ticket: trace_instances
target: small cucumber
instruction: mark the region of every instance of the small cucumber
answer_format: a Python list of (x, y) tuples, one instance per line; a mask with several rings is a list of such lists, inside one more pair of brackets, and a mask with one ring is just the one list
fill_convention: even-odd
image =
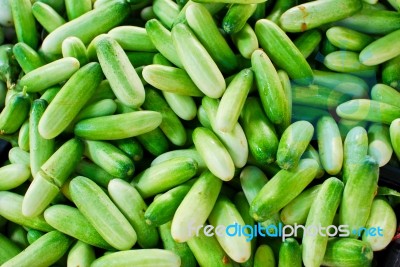
[(43, 27), (49, 33), (53, 31), (62, 25), (66, 23), (65, 19), (61, 16), (50, 6), (42, 2), (36, 1), (32, 6), (32, 12), (34, 16)]
[(10, 1), (10, 5), (16, 34), (19, 42), (25, 43), (35, 50), (38, 46), (39, 36), (36, 26), (35, 19), (32, 13), (32, 6), (31, 1), (27, 0), (16, 0), (14, 1)]
[(240, 31), (231, 35), (232, 40), (242, 56), (247, 59), (251, 59), (251, 56), (254, 51), (259, 48), (258, 40), (256, 34), (253, 29), (250, 25), (246, 23), (242, 28)]
[(124, 50), (129, 51), (154, 52), (157, 52), (157, 50), (148, 36), (145, 28), (134, 26), (120, 26), (113, 29), (107, 33), (110, 36), (119, 43), (119, 44)]
[(400, 107), (400, 92), (391, 87), (384, 84), (380, 84), (378, 83), (373, 86), (371, 90), (371, 99), (377, 101), (389, 104), (395, 106)]
[(375, 123), (371, 124), (368, 130), (368, 154), (374, 158), (378, 163), (380, 168), (385, 165), (390, 161), (393, 153), (392, 145), (390, 139), (390, 131), (388, 126)]
[(265, 244), (261, 245), (257, 248), (254, 260), (254, 267), (275, 267), (276, 265), (275, 257), (273, 252), (270, 246), (269, 246)]
[(299, 50), (305, 58), (308, 58), (318, 47), (322, 39), (322, 35), (320, 31), (315, 29), (313, 29), (305, 32), (297, 38), (294, 41), (294, 43)]
[(301, 248), (297, 240), (293, 238), (287, 238), (282, 244), (279, 249), (279, 254), (278, 267), (301, 267), (302, 263)]
[(257, 4), (249, 4), (245, 5), (241, 4), (234, 4), (229, 7), (228, 11), (224, 17), (222, 21), (222, 26), (225, 32), (229, 34), (237, 33), (238, 32), (243, 28), (247, 21), (253, 14), (257, 8)]
[(0, 115), (0, 134), (4, 135), (5, 134), (10, 134), (14, 133), (19, 129), (26, 119), (28, 117), (31, 104), (31, 101), (29, 97), (26, 93), (22, 92), (23, 93), (18, 93), (12, 96), (1, 112)]
[(344, 50), (356, 51), (360, 51), (366, 47), (369, 44), (374, 41), (374, 38), (366, 34), (355, 31), (344, 27), (336, 26), (337, 27), (332, 27), (327, 30), (326, 34), (329, 41), (335, 46)]
[(398, 90), (400, 89), (400, 56), (398, 56), (384, 63), (382, 67), (382, 79), (383, 83), (392, 87)]
[(89, 267), (91, 264), (96, 258), (94, 249), (92, 246), (85, 243), (81, 241), (77, 241), (71, 248), (68, 253), (67, 260), (67, 266), (74, 266)]

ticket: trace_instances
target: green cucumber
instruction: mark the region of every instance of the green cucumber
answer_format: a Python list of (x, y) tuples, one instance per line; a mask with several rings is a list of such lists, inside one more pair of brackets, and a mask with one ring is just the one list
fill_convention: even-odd
[(366, 47), (369, 44), (374, 41), (374, 38), (366, 34), (362, 33), (343, 27), (335, 26), (337, 27), (332, 27), (327, 30), (326, 34), (329, 41), (335, 46), (344, 50), (356, 51), (360, 51)]
[(95, 252), (93, 247), (81, 241), (77, 241), (71, 248), (68, 253), (67, 260), (67, 266), (74, 266), (89, 267), (94, 260), (96, 259)]
[(305, 32), (297, 38), (294, 41), (294, 43), (299, 50), (305, 58), (308, 58), (318, 47), (322, 39), (322, 35), (320, 31), (314, 29)]
[(254, 261), (254, 267), (275, 267), (276, 265), (275, 257), (271, 248), (271, 247), (265, 244), (264, 244), (262, 245), (261, 245), (257, 248)]
[(12, 96), (1, 112), (0, 115), (0, 134), (4, 135), (5, 134), (10, 134), (14, 133), (19, 129), (26, 119), (28, 117), (31, 104), (29, 96), (24, 92), (18, 93)]
[(388, 85), (398, 90), (400, 89), (400, 56), (398, 56), (384, 63), (382, 67), (382, 79), (383, 83)]
[(380, 168), (385, 165), (390, 161), (393, 153), (392, 145), (390, 139), (390, 131), (388, 126), (375, 123), (371, 124), (368, 130), (368, 154), (374, 158), (378, 163)]
[(393, 149), (398, 159), (400, 159), (400, 119), (396, 119), (391, 123), (390, 128), (390, 137)]
[(374, 85), (371, 89), (371, 99), (377, 101), (389, 104), (395, 106), (400, 107), (400, 92), (391, 87), (384, 84), (379, 84), (379, 83)]
[(279, 254), (278, 267), (301, 267), (302, 265), (301, 247), (300, 246), (296, 239), (292, 238), (288, 238), (283, 242), (279, 249)]

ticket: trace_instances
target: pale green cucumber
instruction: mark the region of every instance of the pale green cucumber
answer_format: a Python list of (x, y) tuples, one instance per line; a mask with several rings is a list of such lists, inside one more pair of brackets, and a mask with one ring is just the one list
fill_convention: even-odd
[(330, 53), (325, 57), (323, 62), (326, 67), (331, 70), (338, 72), (350, 73), (358, 76), (365, 77), (373, 76), (377, 70), (377, 66), (368, 66), (361, 63), (359, 59), (359, 54), (355, 52), (349, 51), (335, 51)]
[(242, 56), (247, 59), (251, 59), (251, 56), (254, 51), (259, 48), (258, 40), (256, 35), (254, 31), (250, 25), (246, 23), (242, 28), (240, 31), (231, 35), (232, 40)]
[(134, 26), (120, 26), (114, 28), (107, 34), (117, 41), (122, 48), (127, 51), (132, 51), (153, 52), (157, 52), (157, 50), (148, 36), (145, 28)]
[(393, 154), (393, 150), (390, 139), (390, 131), (388, 126), (375, 123), (371, 124), (368, 130), (368, 154), (374, 158), (378, 163), (380, 168), (389, 162)]
[(317, 172), (316, 178), (322, 178), (325, 173), (325, 171), (322, 165), (318, 151), (310, 144), (306, 149), (301, 158), (308, 158), (313, 159), (318, 163), (319, 167), (318, 174)]
[(326, 34), (329, 41), (335, 46), (344, 50), (356, 51), (360, 51), (373, 41), (375, 40), (372, 37), (366, 34), (362, 33), (343, 27), (335, 26), (337, 27), (332, 27), (327, 30)]
[(391, 87), (384, 84), (379, 84), (379, 83), (374, 85), (371, 89), (371, 99), (377, 101), (389, 104), (398, 107), (400, 107), (400, 92)]
[(96, 259), (95, 252), (93, 247), (81, 241), (77, 241), (71, 248), (68, 253), (67, 260), (67, 266), (72, 266), (89, 267), (94, 260)]
[(63, 17), (59, 14), (50, 6), (42, 2), (37, 1), (39, 2), (35, 2), (32, 6), (32, 12), (35, 18), (36, 18), (46, 31), (50, 33), (62, 25), (66, 23), (66, 22)]

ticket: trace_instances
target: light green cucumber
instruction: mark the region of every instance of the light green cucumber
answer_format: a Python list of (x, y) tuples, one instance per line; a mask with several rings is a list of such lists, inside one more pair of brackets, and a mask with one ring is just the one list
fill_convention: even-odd
[(394, 151), (398, 159), (400, 159), (400, 119), (396, 119), (391, 123), (390, 128), (390, 138), (392, 145)]
[(389, 124), (394, 120), (400, 117), (400, 107), (395, 106), (377, 101), (373, 100), (365, 99), (357, 99), (348, 101), (339, 105), (336, 109), (337, 114), (342, 118), (350, 120), (354, 120), (358, 121), (363, 120), (380, 123)]
[(377, 101), (389, 104), (398, 107), (400, 107), (400, 92), (391, 87), (384, 84), (379, 84), (379, 83), (374, 85), (371, 89), (371, 99)]
[(2, 110), (0, 114), (0, 135), (15, 133), (22, 125), (28, 116), (29, 114), (29, 110), (31, 105), (29, 96), (24, 92), (20, 92), (22, 93), (17, 93), (13, 95)]
[(179, 9), (178, 4), (171, 0), (155, 0), (153, 3), (153, 11), (154, 13), (161, 22), (169, 29), (171, 29), (173, 24), (175, 20), (179, 14)]
[(276, 65), (280, 68), (286, 71), (291, 79), (298, 83), (306, 85), (310, 84), (313, 80), (313, 76), (311, 68), (302, 54), (282, 29), (273, 22), (266, 19), (262, 19), (256, 22), (255, 31), (261, 46)]
[(398, 56), (384, 63), (382, 67), (382, 79), (383, 83), (388, 85), (398, 90), (400, 89), (400, 56)]
[(369, 216), (374, 196), (375, 196), (377, 188), (377, 183), (379, 176), (379, 167), (377, 162), (370, 156), (366, 156), (360, 164), (352, 169), (347, 179), (339, 212), (339, 223), (342, 225), (348, 225), (349, 237), (356, 238), (360, 236), (360, 228), (365, 226)]
[(59, 231), (63, 233), (76, 239), (91, 245), (97, 247), (110, 250), (112, 248), (100, 235), (97, 231), (81, 212), (77, 208), (66, 205), (58, 204), (50, 207), (46, 209), (44, 213), (44, 217), (47, 223)]
[(327, 30), (326, 34), (329, 41), (335, 46), (344, 50), (356, 51), (360, 51), (363, 49), (374, 40), (372, 37), (366, 34), (355, 31), (344, 27), (336, 26), (337, 27), (332, 27)]
[(265, 244), (261, 245), (257, 248), (254, 260), (254, 267), (274, 267), (276, 266), (276, 262), (274, 254), (270, 246), (269, 246)]
[(373, 251), (380, 251), (384, 249), (389, 245), (396, 233), (397, 223), (396, 215), (393, 209), (387, 201), (383, 198), (376, 198), (373, 202), (371, 207), (371, 211), (368, 220), (366, 224), (366, 229), (371, 229), (375, 228), (375, 230), (370, 230), (365, 231), (362, 237), (362, 240), (367, 242), (370, 244)]
[(343, 148), (343, 163), (342, 178), (344, 183), (346, 183), (350, 174), (355, 168), (361, 164), (365, 157), (368, 153), (368, 144), (369, 140), (366, 130), (362, 127), (354, 127), (348, 132), (344, 141)]
[(76, 173), (86, 177), (92, 180), (102, 187), (107, 188), (108, 184), (114, 177), (99, 166), (87, 160), (81, 160), (77, 165), (75, 171)]
[(190, 77), (196, 85), (203, 93), (212, 98), (217, 98), (221, 97), (226, 87), (225, 81), (220, 70), (210, 55), (205, 48), (195, 36), (188, 26), (182, 24), (178, 24), (173, 28), (171, 33), (174, 46), (176, 49), (179, 59)]
[(85, 148), (84, 155), (87, 157), (115, 178), (127, 179), (133, 175), (135, 167), (131, 159), (126, 155), (119, 149), (113, 145), (106, 142), (100, 141), (84, 140)]
[[(194, 3), (187, 7), (186, 12), (186, 19), (188, 24), (211, 57), (215, 62), (219, 68), (223, 73), (232, 73), (235, 69), (237, 65), (236, 57), (226, 41), (220, 32), (209, 11), (202, 4)], [(245, 7), (241, 7), (242, 10)], [(187, 65), (184, 67), (187, 68)]]
[(316, 178), (322, 178), (325, 173), (325, 171), (322, 165), (318, 151), (310, 144), (306, 149), (301, 158), (308, 158), (313, 159), (318, 163), (319, 167), (319, 169), (317, 173)]
[(32, 13), (32, 6), (31, 1), (27, 0), (18, 0), (14, 1), (10, 1), (10, 5), (16, 34), (19, 42), (27, 43), (31, 48), (36, 49), (38, 45), (39, 37), (34, 17)]
[(280, 214), (280, 218), (285, 225), (295, 225), (293, 224), (301, 225), (305, 224), (312, 204), (315, 200), (318, 193), (322, 185), (317, 185), (305, 190), (289, 203), (281, 210)]
[(28, 45), (24, 43), (20, 42), (16, 43), (13, 47), (13, 53), (17, 61), (21, 67), (25, 74), (31, 71), (44, 65), (45, 63), (44, 61), (38, 53)]
[(144, 214), (147, 224), (155, 226), (160, 226), (167, 223), (172, 220), (174, 215), (176, 211), (183, 199), (189, 191), (194, 181), (190, 180), (182, 185), (179, 185), (156, 197), (146, 210)]
[(19, 186), (29, 179), (31, 175), (29, 167), (23, 164), (9, 164), (11, 165), (7, 165), (0, 168), (0, 189), (1, 191), (5, 191), (10, 190)]
[(36, 1), (32, 6), (32, 12), (35, 18), (36, 18), (46, 31), (50, 33), (62, 25), (66, 23), (65, 19), (59, 14), (50, 6), (42, 2)]
[(297, 38), (294, 41), (294, 43), (299, 50), (305, 58), (308, 58), (318, 47), (322, 39), (322, 35), (320, 31), (314, 29), (305, 32)]
[(132, 227), (129, 222), (113, 203), (103, 190), (91, 180), (83, 176), (79, 176), (72, 179), (69, 186), (72, 199), (75, 204), (82, 213), (94, 227), (97, 231), (110, 245), (119, 250), (126, 250), (131, 248), (136, 243), (137, 237), (135, 230)]
[[(222, 185), (222, 180), (218, 178), (208, 171), (205, 171), (196, 181), (182, 201), (175, 213), (174, 217), (172, 221), (171, 231), (173, 239), (179, 243), (187, 241), (198, 261), (199, 260), (197, 253), (200, 251), (193, 250), (190, 241), (194, 239), (197, 240), (196, 233), (197, 229), (205, 223), (211, 212), (219, 195)], [(192, 209), (195, 205), (196, 209)]]
[(151, 166), (153, 166), (170, 159), (180, 157), (184, 157), (191, 158), (197, 162), (198, 166), (198, 174), (201, 174), (206, 168), (205, 162), (203, 160), (200, 155), (195, 148), (188, 148), (186, 149), (182, 149), (172, 150), (164, 153), (155, 158), (151, 163)]
[(283, 169), (291, 169), (297, 167), (298, 163), (300, 160), (302, 154), (304, 153), (312, 138), (314, 133), (314, 128), (312, 124), (307, 121), (297, 121), (289, 126), (284, 132), (281, 137), (278, 148), (277, 153), (277, 164)]
[(67, 260), (67, 266), (72, 266), (89, 267), (94, 260), (96, 259), (95, 252), (93, 247), (81, 241), (77, 241), (71, 248), (68, 253)]
[(358, 76), (365, 77), (373, 76), (377, 70), (377, 66), (368, 66), (361, 63), (359, 59), (359, 55), (357, 52), (347, 51), (335, 51), (330, 53), (325, 57), (323, 62), (326, 67), (331, 70), (338, 72), (350, 73)]
[(144, 102), (145, 94), (143, 85), (140, 79), (122, 48), (117, 42), (109, 36), (105, 35), (98, 38), (95, 42), (96, 53), (103, 71), (110, 84), (112, 89), (118, 100), (129, 107), (137, 108)]
[(68, 18), (70, 21), (88, 12), (92, 9), (92, 1), (90, 0), (76, 1), (78, 0), (64, 0), (65, 2), (66, 11)]
[(147, 169), (134, 178), (132, 182), (143, 198), (147, 198), (168, 190), (187, 181), (195, 175), (197, 171), (197, 162), (191, 158), (181, 157), (171, 159), (155, 165)]
[(233, 42), (239, 51), (242, 56), (247, 59), (250, 59), (252, 54), (255, 50), (259, 48), (258, 40), (256, 35), (254, 31), (250, 25), (246, 23), (242, 28), (241, 30), (236, 33), (233, 33), (231, 36)]
[[(311, 226), (320, 225), (321, 227), (328, 227), (333, 224), (333, 221), (341, 200), (344, 186), (343, 182), (333, 176), (323, 182), (311, 206), (305, 226), (306, 228)], [(302, 255), (304, 266), (320, 266), (322, 263), (329, 237), (328, 234), (328, 229), (326, 228), (325, 233), (314, 235), (304, 235), (302, 241)]]
[(22, 150), (22, 149), (17, 146), (10, 149), (8, 154), (8, 158), (11, 164), (23, 164), (27, 166), (30, 166), (30, 153)]
[[(85, 45), (89, 44), (95, 37), (110, 30), (121, 23), (129, 14), (129, 4), (123, 0), (116, 0), (90, 11), (81, 16), (62, 25), (48, 35), (43, 41), (41, 49), (46, 54), (61, 54), (61, 49), (62, 43), (67, 37), (74, 36), (82, 40)], [(83, 32), (82, 29), (86, 29)]]
[(134, 229), (137, 235), (137, 241), (139, 245), (143, 248), (149, 248), (156, 247), (159, 240), (159, 236), (157, 230), (154, 226), (148, 225), (145, 220), (144, 212), (147, 208), (147, 206), (137, 190), (127, 182), (123, 180), (119, 179), (112, 179), (108, 185), (108, 192), (112, 201), (113, 201), (122, 213), (128, 220)]
[(163, 95), (166, 101), (170, 107), (174, 112), (180, 119), (189, 121), (194, 119), (196, 117), (197, 113), (197, 109), (196, 104), (194, 100), (191, 96), (186, 96), (168, 92), (162, 92)]
[(0, 251), (0, 264), (2, 264), (10, 259), (14, 257), (22, 251), (22, 250), (18, 245), (2, 234), (0, 234), (0, 243), (2, 248)]
[[(51, 139), (57, 136), (64, 131), (87, 102), (94, 94), (97, 87), (100, 83), (103, 77), (103, 74), (100, 66), (98, 63), (92, 62), (79, 69), (64, 85), (46, 109), (39, 122), (38, 130), (41, 136), (46, 139)], [(76, 90), (76, 88), (81, 88), (81, 90)]]
[(21, 127), (18, 134), (18, 145), (21, 149), (25, 151), (29, 151), (29, 120), (26, 120), (21, 126)]
[(131, 51), (153, 52), (157, 52), (157, 50), (148, 36), (145, 28), (134, 26), (121, 26), (113, 28), (109, 33), (108, 31), (108, 35), (115, 39), (124, 50)]
[(81, 66), (83, 66), (89, 62), (89, 59), (87, 54), (86, 47), (80, 39), (76, 37), (70, 36), (72, 37), (67, 37), (62, 43), (62, 53), (63, 57), (72, 57), (76, 58), (79, 62)]
[(222, 26), (225, 32), (229, 34), (231, 34), (239, 32), (243, 27), (246, 23), (248, 19), (252, 16), (255, 11), (257, 7), (257, 4), (249, 4), (245, 5), (241, 4), (234, 4), (229, 7), (228, 11), (224, 17), (222, 21)]
[(368, 154), (375, 159), (378, 163), (380, 168), (385, 165), (390, 161), (393, 153), (393, 150), (390, 139), (390, 131), (388, 126), (375, 123), (371, 124), (368, 130)]
[(317, 135), (320, 158), (322, 165), (327, 173), (331, 175), (336, 175), (341, 171), (343, 163), (343, 145), (341, 137), (338, 126), (334, 119), (330, 116), (323, 116), (318, 120), (316, 130)]
[(281, 170), (264, 186), (251, 203), (250, 215), (257, 221), (264, 221), (272, 215), (280, 210), (301, 193), (310, 182), (314, 179), (318, 169), (318, 165), (316, 161), (311, 159), (304, 159), (300, 161), (298, 166), (292, 170)]
[(240, 181), (243, 192), (249, 204), (251, 204), (254, 199), (264, 185), (268, 182), (268, 178), (267, 177), (258, 167), (252, 166), (247, 166), (241, 171), (240, 176)]
[(302, 265), (301, 248), (299, 244), (296, 239), (292, 238), (287, 238), (282, 244), (279, 249), (279, 254), (278, 267), (301, 267)]
[(125, 139), (115, 140), (113, 143), (121, 150), (126, 154), (135, 162), (137, 162), (143, 159), (143, 149), (139, 142), (135, 139), (133, 138), (129, 138)]
[(244, 131), (246, 135), (249, 146), (249, 150), (254, 157), (256, 161), (263, 164), (272, 162), (275, 160), (276, 154), (278, 147), (279, 141), (275, 129), (273, 125), (264, 113), (260, 103), (257, 99), (253, 97), (249, 97), (246, 101), (242, 111), (240, 121), (243, 126)]

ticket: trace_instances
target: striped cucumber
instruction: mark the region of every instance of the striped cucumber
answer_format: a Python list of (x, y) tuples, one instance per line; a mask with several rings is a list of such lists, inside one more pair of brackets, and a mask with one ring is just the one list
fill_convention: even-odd
[[(67, 37), (74, 36), (82, 40), (82, 42), (86, 45), (98, 35), (106, 32), (122, 22), (129, 14), (129, 4), (123, 0), (115, 0), (90, 11), (81, 16), (62, 25), (52, 32), (43, 40), (42, 47), (43, 53), (48, 54), (61, 54), (61, 49), (62, 43)], [(81, 30), (85, 28), (85, 32)]]
[[(362, 237), (362, 240), (367, 242), (370, 244), (373, 251), (379, 251), (385, 249), (389, 244), (392, 240), (396, 233), (397, 226), (397, 222), (396, 215), (393, 209), (387, 201), (383, 198), (376, 198), (373, 202), (371, 207), (371, 211), (368, 220), (366, 224), (366, 228), (369, 229), (373, 228), (378, 229), (378, 234), (374, 232), (370, 231), (365, 231)], [(379, 229), (383, 231), (379, 231)]]
[(255, 26), (255, 31), (261, 46), (266, 52), (273, 62), (280, 68), (286, 71), (291, 79), (298, 83), (306, 85), (310, 84), (313, 80), (313, 76), (311, 68), (304, 57), (282, 29), (273, 22), (266, 19), (260, 19)]
[(190, 77), (196, 85), (203, 93), (212, 98), (217, 98), (221, 97), (226, 87), (225, 81), (221, 72), (212, 58), (205, 48), (195, 36), (188, 26), (181, 24), (177, 24), (172, 30), (172, 39), (178, 55), (185, 69)]
[(272, 215), (280, 210), (301, 193), (310, 182), (314, 179), (318, 169), (318, 165), (317, 162), (311, 159), (304, 159), (300, 161), (298, 166), (292, 170), (281, 170), (263, 187), (252, 202), (250, 212), (253, 218), (257, 221), (264, 221)]
[(233, 72), (236, 68), (237, 64), (236, 58), (233, 52), (224, 38), (220, 32), (211, 15), (207, 8), (202, 5), (203, 4), (193, 3), (186, 10), (186, 16), (187, 22), (190, 27), (196, 35), (199, 40), (211, 57), (215, 62), (219, 68), (223, 73), (229, 73)]
[(369, 156), (365, 156), (360, 165), (355, 167), (347, 179), (339, 212), (339, 223), (342, 225), (348, 225), (350, 233), (350, 237), (356, 238), (360, 234), (359, 231), (360, 227), (365, 227), (371, 208), (372, 202), (377, 190), (377, 183), (379, 175), (379, 167), (377, 162)]
[(342, 168), (343, 162), (343, 145), (341, 137), (338, 126), (334, 119), (330, 116), (324, 116), (318, 120), (316, 130), (317, 135), (319, 152), (322, 165), (327, 173), (331, 175), (335, 175), (339, 173)]
[(137, 190), (127, 182), (123, 180), (119, 179), (112, 179), (108, 185), (108, 191), (111, 199), (116, 205), (122, 213), (128, 220), (134, 229), (137, 235), (137, 241), (139, 245), (143, 248), (147, 248), (156, 247), (159, 240), (159, 236), (157, 230), (154, 226), (148, 225), (145, 220), (144, 212), (147, 208), (147, 206)]
[(368, 130), (368, 154), (375, 159), (378, 163), (380, 168), (385, 165), (390, 161), (393, 151), (392, 145), (390, 139), (390, 131), (388, 126), (375, 123), (371, 124)]
[(147, 198), (151, 196), (154, 196), (159, 193), (164, 192), (187, 181), (195, 175), (197, 171), (197, 162), (190, 158), (182, 157), (172, 159), (168, 160), (161, 163), (148, 168), (133, 179), (131, 184), (135, 186), (143, 198)]
[(261, 106), (261, 105), (257, 99), (253, 97), (248, 97), (243, 108), (240, 121), (242, 125), (248, 141), (250, 151), (252, 155), (253, 155), (257, 162), (263, 163), (270, 163), (275, 160), (276, 154), (278, 147), (279, 141), (275, 130), (273, 125), (265, 115)]
[(355, 168), (357, 168), (368, 154), (368, 145), (369, 139), (366, 130), (362, 127), (357, 126), (351, 129), (347, 134), (344, 141), (343, 148), (343, 163), (342, 178), (344, 183), (346, 183), (349, 177)]
[(306, 121), (297, 121), (289, 126), (284, 132), (281, 137), (278, 148), (277, 153), (277, 164), (283, 169), (291, 169), (297, 167), (298, 163), (300, 160), (302, 154), (304, 153), (312, 138), (314, 133), (314, 128), (310, 122)]
[(98, 58), (103, 71), (110, 84), (113, 91), (116, 96), (121, 102), (129, 107), (136, 108), (143, 104), (145, 97), (144, 87), (140, 79), (122, 48), (115, 40), (108, 36), (105, 35), (98, 38), (95, 43), (95, 47)]
[[(196, 240), (199, 237), (193, 237), (196, 235), (197, 229), (205, 223), (211, 212), (216, 202), (222, 186), (222, 180), (218, 178), (208, 171), (204, 171), (196, 181), (182, 201), (175, 213), (172, 223), (171, 229), (172, 237), (179, 243), (188, 241), (189, 246), (192, 248), (190, 241), (194, 239)], [(198, 261), (196, 251), (192, 250)], [(192, 209), (195, 205), (196, 209)]]
[(340, 20), (350, 16), (360, 10), (362, 7), (361, 1), (357, 0), (328, 0), (321, 2), (312, 2), (299, 5), (291, 8), (282, 14), (280, 18), (280, 24), (285, 31), (292, 32), (301, 32), (315, 28), (316, 28), (322, 25)]
[[(103, 77), (103, 74), (100, 66), (98, 63), (92, 62), (79, 69), (64, 85), (46, 109), (39, 122), (39, 132), (42, 137), (49, 139), (56, 137), (68, 127), (68, 126), (90, 98), (94, 94), (97, 87), (100, 83)], [(81, 88), (81, 90), (77, 90), (76, 88)]]
[[(333, 176), (324, 181), (315, 197), (310, 209), (305, 226), (306, 228), (312, 226), (319, 225), (324, 228), (332, 225), (335, 215), (341, 200), (344, 186), (343, 182)], [(302, 241), (302, 255), (304, 266), (320, 266), (322, 263), (329, 237), (328, 234), (328, 230), (327, 228), (325, 234), (321, 235), (319, 234), (315, 235), (304, 235)]]
[(112, 202), (105, 192), (91, 180), (82, 176), (73, 178), (69, 186), (72, 199), (75, 204), (81, 212), (88, 220), (102, 237), (113, 247), (120, 250), (126, 250), (131, 248), (136, 243), (137, 237), (136, 233), (128, 221), (117, 207)]

